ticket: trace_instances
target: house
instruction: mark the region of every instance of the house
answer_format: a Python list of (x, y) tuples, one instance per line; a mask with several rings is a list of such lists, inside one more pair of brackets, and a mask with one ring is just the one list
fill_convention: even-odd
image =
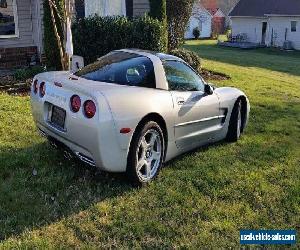
[(224, 11), (220, 8), (222, 2), (222, 6), (224, 6), (224, 0), (220, 1), (216, 0), (200, 0), (204, 8), (209, 11), (213, 18), (212, 19), (212, 33), (215, 34), (220, 34), (224, 33), (226, 24), (226, 19), (228, 18)]
[(42, 48), (42, 20), (43, 8), (41, 0), (1, 0), (0, 3), (0, 68), (4, 68), (17, 67), (22, 65), (26, 65), (33, 55), (36, 55)]
[(209, 13), (209, 11), (204, 8), (200, 1), (196, 1), (198, 2), (195, 2), (193, 7), (191, 16), (189, 20), (187, 28), (185, 33), (185, 37), (186, 39), (190, 39), (194, 38), (193, 31), (195, 28), (199, 28), (200, 32), (200, 38), (207, 38), (211, 37), (212, 31), (212, 20), (213, 16)]
[[(34, 58), (39, 59), (43, 53), (43, 0), (0, 0), (0, 68), (9, 68), (18, 67), (26, 65)], [(101, 16), (108, 15), (116, 15), (139, 16), (149, 11), (149, 0), (74, 0), (74, 11), (78, 17), (82, 17), (97, 14)]]
[(283, 47), (286, 41), (289, 41), (295, 49), (300, 50), (300, 0), (240, 0), (230, 13), (229, 15), (232, 22), (232, 35), (235, 36), (239, 34), (245, 34), (248, 42), (266, 45), (266, 46)]
[(211, 14), (213, 16), (212, 21), (212, 30), (213, 34), (223, 34), (225, 30), (226, 22), (226, 16), (220, 8), (214, 8), (212, 9), (208, 9), (208, 10)]
[(193, 31), (197, 27), (200, 31), (200, 38), (210, 38), (214, 34), (222, 34), (225, 30), (226, 19), (226, 15), (222, 11), (221, 9), (217, 7), (217, 3), (216, 0), (212, 0), (206, 1), (201, 0), (195, 2), (193, 6), (192, 12), (185, 34), (185, 38), (188, 39), (194, 38)]

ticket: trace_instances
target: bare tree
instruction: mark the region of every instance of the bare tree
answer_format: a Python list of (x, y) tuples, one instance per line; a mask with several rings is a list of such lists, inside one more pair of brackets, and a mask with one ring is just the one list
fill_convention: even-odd
[[(50, 9), (52, 24), (53, 24), (54, 32), (57, 42), (60, 54), (60, 58), (63, 71), (69, 69), (70, 65), (70, 47), (72, 47), (72, 43), (70, 46), (70, 42), (73, 43), (69, 39), (71, 33), (70, 28), (70, 21), (72, 13), (72, 9), (74, 5), (72, 0), (64, 0), (64, 5), (63, 16), (61, 16), (55, 3), (53, 0), (48, 0)], [(62, 24), (63, 35), (62, 38), (58, 31), (58, 24), (57, 24), (55, 16), (57, 16), (60, 20), (59, 24)], [(69, 44), (66, 43), (68, 42)]]

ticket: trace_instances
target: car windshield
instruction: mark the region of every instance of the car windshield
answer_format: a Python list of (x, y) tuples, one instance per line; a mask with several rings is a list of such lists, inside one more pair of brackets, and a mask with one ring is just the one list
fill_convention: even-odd
[(77, 76), (90, 80), (102, 82), (113, 83), (123, 85), (145, 87), (152, 88), (156, 88), (154, 69), (152, 61), (149, 58), (131, 53), (119, 52), (112, 52), (100, 58), (95, 62), (84, 67), (74, 74)]

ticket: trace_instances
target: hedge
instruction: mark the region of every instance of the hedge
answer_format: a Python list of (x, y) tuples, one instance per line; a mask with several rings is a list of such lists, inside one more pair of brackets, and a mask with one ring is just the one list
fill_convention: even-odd
[(201, 73), (202, 66), (201, 63), (201, 58), (194, 52), (184, 49), (176, 49), (174, 50), (173, 50), (169, 53), (171, 54), (178, 57), (182, 59), (186, 62), (195, 70), (200, 73)]
[(72, 27), (73, 34), (74, 52), (77, 55), (83, 56), (86, 64), (93, 62), (99, 57), (104, 55), (113, 50), (127, 48), (135, 48), (165, 52), (167, 51), (167, 33), (164, 24), (158, 20), (147, 16), (137, 18), (129, 19), (125, 17), (101, 17), (96, 15), (92, 17), (81, 19), (77, 19), (74, 23)]

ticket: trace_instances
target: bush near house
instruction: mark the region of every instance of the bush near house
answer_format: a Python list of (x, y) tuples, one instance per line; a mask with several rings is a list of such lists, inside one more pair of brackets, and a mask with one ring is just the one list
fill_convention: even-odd
[(194, 69), (200, 73), (202, 72), (201, 69), (202, 69), (201, 64), (201, 58), (194, 52), (184, 49), (177, 49), (173, 50), (169, 53), (171, 54), (178, 57), (182, 59), (190, 65)]
[(76, 20), (72, 28), (73, 32), (74, 52), (76, 54), (84, 57), (86, 63), (90, 63), (94, 61), (99, 57), (104, 55), (113, 50), (125, 48), (135, 48), (158, 51), (162, 52), (166, 52), (167, 48), (167, 33), (164, 24), (158, 20), (147, 16), (139, 18), (129, 19), (125, 17), (102, 17), (95, 15), (97, 16)]
[(24, 81), (28, 79), (32, 78), (36, 75), (40, 73), (45, 71), (45, 68), (41, 66), (33, 66), (33, 67), (18, 69), (14, 74), (15, 79), (17, 80)]
[[(146, 16), (138, 19), (129, 19), (125, 17), (102, 17), (96, 16), (88, 18), (76, 20), (73, 26), (74, 53), (84, 57), (86, 63), (90, 62), (114, 49), (128, 48), (132, 47), (159, 51), (164, 52), (176, 49), (183, 44), (185, 28), (190, 16), (194, 0), (150, 0), (150, 17)], [(48, 0), (44, 0), (44, 46), (45, 50), (46, 66), (55, 69), (61, 69), (60, 55), (53, 27)], [(64, 0), (53, 0), (61, 15), (63, 7)], [(55, 16), (59, 34), (62, 36), (62, 28), (61, 21), (57, 15)]]
[(198, 39), (200, 36), (200, 31), (198, 27), (195, 27), (193, 30), (193, 35), (195, 39)]

